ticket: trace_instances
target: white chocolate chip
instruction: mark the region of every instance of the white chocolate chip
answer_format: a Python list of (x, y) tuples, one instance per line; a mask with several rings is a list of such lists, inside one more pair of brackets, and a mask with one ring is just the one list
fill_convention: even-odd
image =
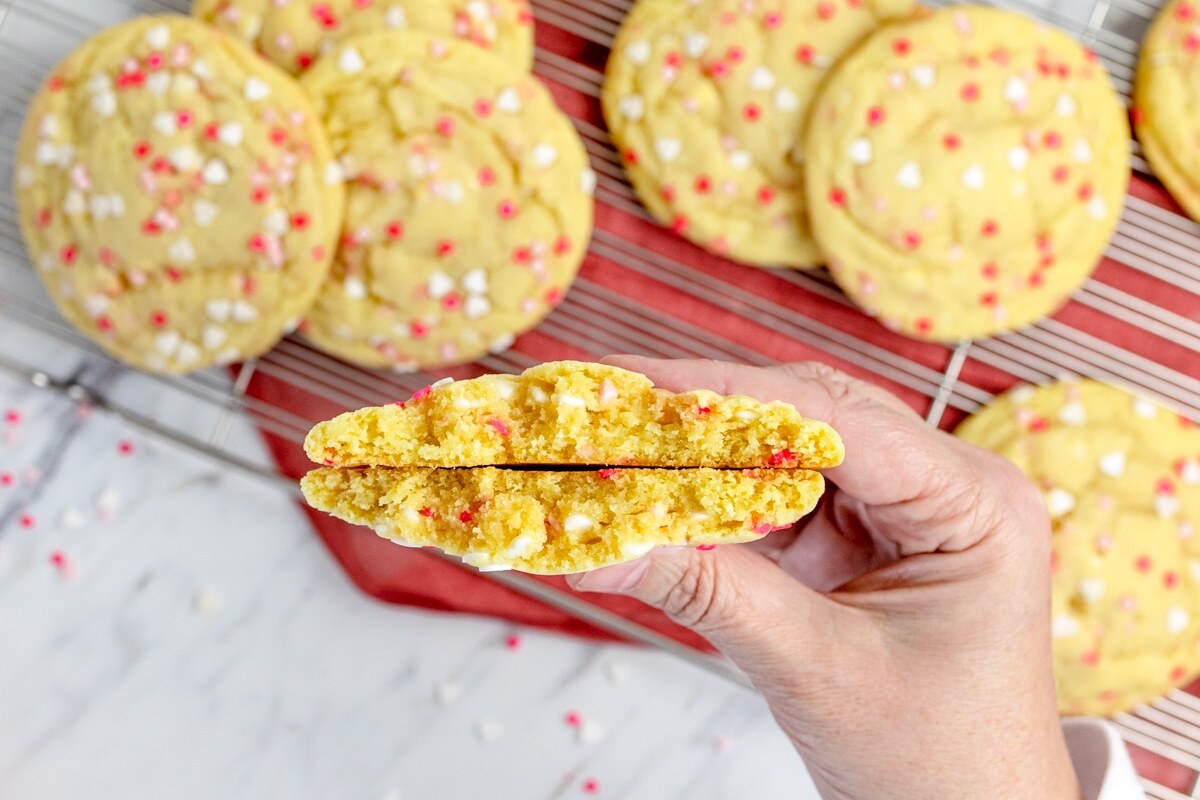
[(147, 32), (144, 37), (146, 44), (155, 49), (161, 50), (169, 44), (170, 40), (170, 34), (168, 26), (164, 24), (152, 26)]
[(752, 90), (768, 91), (775, 87), (776, 83), (776, 79), (774, 75), (767, 67), (760, 65), (751, 70), (749, 77), (749, 85)]
[(591, 518), (582, 514), (571, 514), (563, 522), (563, 529), (567, 532), (578, 532), (590, 529), (596, 526), (596, 522)]
[(1064, 405), (1060, 410), (1058, 416), (1060, 421), (1067, 425), (1076, 426), (1080, 426), (1085, 424), (1087, 420), (1087, 415), (1085, 406), (1080, 401), (1073, 401)]
[(1133, 413), (1137, 416), (1144, 419), (1151, 419), (1158, 415), (1158, 406), (1151, 401), (1144, 398), (1136, 398), (1133, 403)]
[(663, 137), (655, 140), (654, 145), (655, 151), (659, 157), (663, 162), (668, 163), (675, 161), (679, 156), (682, 150), (682, 142), (676, 138), (669, 138)]
[(962, 173), (961, 180), (963, 186), (969, 189), (977, 191), (982, 190), (985, 185), (985, 175), (983, 167), (978, 164), (972, 164)]
[(258, 311), (256, 307), (247, 301), (241, 300), (235, 300), (231, 306), (231, 316), (234, 321), (241, 323), (248, 323), (258, 319)]
[(111, 92), (104, 92), (92, 96), (92, 106), (95, 111), (103, 117), (111, 117), (115, 115), (117, 108), (117, 103), (115, 94)]
[(684, 49), (686, 54), (692, 58), (699, 58), (707, 49), (710, 43), (710, 39), (706, 34), (698, 32), (690, 32), (684, 36)]
[(218, 128), (218, 140), (225, 144), (236, 147), (242, 144), (244, 137), (244, 129), (240, 122), (230, 122), (222, 125)]
[(181, 238), (172, 243), (169, 247), (167, 253), (170, 260), (173, 264), (182, 266), (190, 264), (194, 262), (196, 257), (196, 253), (191, 241), (185, 238)]
[(1190, 624), (1190, 614), (1183, 608), (1176, 606), (1168, 609), (1166, 617), (1166, 626), (1169, 633), (1174, 634), (1182, 633)]
[(588, 196), (592, 196), (595, 191), (597, 183), (597, 174), (590, 168), (585, 168), (581, 174), (580, 185), (581, 191)]
[(486, 316), (491, 310), (491, 303), (487, 298), (480, 295), (471, 295), (464, 301), (463, 308), (464, 315), (467, 319), (476, 320)]
[(1054, 638), (1068, 638), (1077, 634), (1080, 630), (1078, 622), (1076, 618), (1067, 614), (1061, 614), (1054, 617), (1052, 625), (1052, 634)]
[(463, 287), (468, 293), (479, 294), (485, 294), (488, 290), (488, 273), (483, 269), (477, 268), (464, 275), (461, 282)]
[(1169, 519), (1175, 517), (1179, 512), (1181, 508), (1181, 502), (1174, 494), (1158, 494), (1155, 499), (1155, 510), (1158, 517), (1162, 519)]
[(910, 161), (902, 165), (896, 176), (896, 180), (897, 184), (904, 188), (915, 190), (920, 188), (922, 184), (922, 175), (919, 165), (914, 161)]
[(929, 88), (934, 84), (936, 77), (936, 70), (931, 64), (919, 64), (912, 67), (909, 72), (910, 76), (916, 84), (922, 88)]
[(1095, 220), (1102, 220), (1108, 215), (1108, 207), (1106, 201), (1098, 194), (1092, 196), (1088, 202), (1086, 209), (1089, 216)]
[(1007, 160), (1012, 169), (1018, 172), (1024, 171), (1030, 158), (1030, 151), (1022, 145), (1008, 149), (1007, 154)]
[(427, 292), (430, 298), (435, 299), (440, 299), (444, 297), (452, 291), (455, 284), (452, 278), (442, 272), (435, 272), (431, 274), (427, 283)]
[(1076, 507), (1076, 499), (1071, 493), (1060, 487), (1056, 487), (1045, 496), (1048, 513), (1052, 519), (1056, 519), (1069, 513)]
[(365, 67), (365, 63), (362, 56), (356, 48), (352, 47), (347, 47), (340, 54), (338, 60), (338, 66), (341, 71), (347, 74), (354, 74), (361, 73)]
[(209, 318), (217, 322), (223, 322), (229, 319), (231, 307), (231, 301), (227, 299), (212, 299), (206, 302), (206, 310)]
[(512, 114), (518, 113), (523, 107), (520, 97), (516, 89), (512, 87), (508, 87), (501, 91), (498, 95), (495, 102), (495, 108), (499, 111)]
[(787, 87), (781, 87), (775, 92), (774, 103), (777, 110), (784, 113), (788, 113), (796, 111), (800, 108), (800, 102), (799, 98), (794, 91)]
[(626, 58), (635, 65), (640, 66), (645, 64), (649, 59), (652, 51), (650, 43), (644, 40), (630, 43), (625, 49), (624, 53)]
[(216, 325), (210, 324), (206, 324), (203, 329), (202, 334), (202, 343), (205, 348), (209, 350), (217, 350), (224, 344), (227, 339), (227, 334), (224, 329)]
[(265, 81), (258, 77), (252, 75), (246, 79), (243, 88), (244, 95), (246, 99), (252, 102), (256, 102), (266, 99), (271, 93), (270, 86)]
[(203, 180), (208, 184), (213, 185), (222, 185), (228, 182), (230, 175), (228, 168), (224, 161), (214, 158), (209, 161), (204, 168), (202, 175)]
[(553, 165), (558, 159), (559, 154), (557, 148), (552, 145), (546, 143), (542, 143), (535, 146), (532, 152), (533, 160), (535, 165), (540, 168), (545, 169)]
[(175, 354), (178, 350), (182, 342), (182, 337), (176, 332), (170, 331), (158, 333), (155, 337), (155, 348), (164, 356), (169, 357)]
[(1200, 459), (1191, 458), (1183, 460), (1180, 464), (1179, 469), (1179, 476), (1182, 483), (1189, 485), (1200, 484)]
[(583, 398), (569, 394), (562, 394), (557, 396), (557, 402), (562, 405), (572, 407), (586, 407), (586, 403)]
[(1115, 478), (1119, 478), (1123, 476), (1125, 472), (1127, 463), (1127, 455), (1122, 451), (1112, 451), (1101, 456), (1098, 462), (1098, 467), (1101, 473), (1107, 476)]
[(390, 6), (385, 13), (384, 20), (386, 26), (395, 29), (403, 28), (407, 26), (407, 17), (405, 9), (400, 6)]
[(1011, 103), (1017, 104), (1028, 100), (1029, 94), (1029, 87), (1025, 80), (1019, 76), (1014, 75), (1009, 77), (1005, 85), (1004, 92), (1005, 99)]
[(639, 542), (637, 543), (628, 543), (623, 546), (621, 551), (622, 555), (632, 559), (641, 557), (652, 551), (657, 546), (651, 542)]
[(178, 120), (177, 116), (174, 112), (164, 111), (155, 114), (151, 121), (152, 126), (160, 133), (165, 136), (172, 136), (178, 129)]
[(522, 558), (529, 555), (537, 549), (538, 545), (537, 540), (531, 535), (526, 533), (518, 536), (511, 542), (505, 551), (505, 557), (512, 559)]
[(862, 166), (870, 163), (873, 156), (873, 149), (870, 140), (863, 138), (859, 138), (850, 144), (848, 155), (853, 164)]
[(1082, 138), (1075, 141), (1073, 148), (1073, 155), (1076, 161), (1080, 163), (1090, 163), (1093, 157), (1092, 150), (1087, 140)]
[(346, 296), (352, 300), (361, 300), (367, 297), (367, 291), (365, 283), (359, 278), (355, 276), (347, 276), (343, 282), (343, 290)]
[(1057, 114), (1064, 117), (1070, 117), (1075, 115), (1077, 111), (1077, 106), (1073, 97), (1069, 93), (1060, 93), (1056, 101), (1055, 109)]
[(549, 398), (546, 392), (541, 387), (533, 386), (530, 390), (530, 396), (537, 402), (547, 402)]
[(1086, 601), (1090, 603), (1095, 603), (1105, 594), (1106, 586), (1104, 579), (1094, 578), (1081, 579), (1078, 586), (1079, 595)]
[(618, 101), (618, 108), (622, 115), (628, 120), (632, 122), (638, 122), (644, 117), (646, 106), (644, 97), (639, 94), (631, 94), (623, 97)]

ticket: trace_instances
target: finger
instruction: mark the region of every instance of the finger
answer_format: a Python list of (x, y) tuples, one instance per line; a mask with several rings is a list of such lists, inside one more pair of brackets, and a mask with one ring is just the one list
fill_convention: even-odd
[(832, 635), (835, 614), (844, 613), (842, 608), (792, 579), (765, 556), (743, 547), (729, 546), (706, 552), (690, 548), (661, 548), (636, 561), (568, 577), (568, 582), (577, 590), (630, 596), (665, 612), (672, 620), (699, 633), (741, 667), (760, 688), (799, 668), (794, 662), (797, 653), (813, 652)]
[[(824, 472), (830, 480), (867, 510), (864, 521), (874, 539), (898, 541), (901, 555), (941, 548), (960, 549), (975, 542), (987, 531), (939, 519), (947, 505), (957, 501), (964, 507), (977, 506), (987, 462), (949, 435), (927, 427), (914, 412), (887, 391), (815, 362), (763, 368), (701, 360), (672, 361), (623, 356), (608, 359), (609, 364), (641, 372), (661, 387), (675, 392), (704, 387), (723, 394), (743, 394), (767, 401), (787, 401), (805, 415), (828, 423), (840, 433), (847, 451), (844, 464)], [(873, 516), (888, 524), (869, 525)]]

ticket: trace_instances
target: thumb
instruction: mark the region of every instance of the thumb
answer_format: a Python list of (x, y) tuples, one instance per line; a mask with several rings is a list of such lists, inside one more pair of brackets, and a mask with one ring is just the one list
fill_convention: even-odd
[(844, 608), (800, 583), (765, 556), (746, 547), (727, 546), (708, 551), (678, 547), (657, 549), (643, 559), (568, 577), (568, 582), (579, 591), (627, 595), (665, 612), (672, 620), (699, 633), (736, 663), (760, 689), (801, 678), (825, 658), (816, 657), (811, 661), (803, 656), (821, 654), (834, 640), (833, 633)]

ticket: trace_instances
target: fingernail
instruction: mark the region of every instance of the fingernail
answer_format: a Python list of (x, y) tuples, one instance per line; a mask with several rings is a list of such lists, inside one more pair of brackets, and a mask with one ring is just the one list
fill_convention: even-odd
[(633, 589), (646, 574), (650, 566), (650, 558), (643, 558), (635, 561), (603, 568), (583, 574), (573, 580), (574, 588), (580, 591), (607, 593), (624, 593)]

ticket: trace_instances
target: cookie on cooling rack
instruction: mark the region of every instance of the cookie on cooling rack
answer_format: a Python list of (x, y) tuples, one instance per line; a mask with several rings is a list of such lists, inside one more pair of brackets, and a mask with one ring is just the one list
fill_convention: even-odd
[(311, 459), (328, 467), (310, 472), (302, 484), (308, 503), (349, 522), (367, 525), (384, 537), (415, 546), (433, 545), (478, 567), (550, 574), (576, 572), (633, 559), (660, 545), (739, 543), (791, 524), (813, 508), (824, 490), (822, 476), (811, 470), (837, 466), (844, 456), (840, 438), (828, 425), (801, 417), (792, 406), (700, 391), (676, 394), (656, 389), (646, 376), (606, 365), (555, 361), (535, 367), (518, 376), (495, 375), (425, 388), (407, 402), (352, 412), (314, 427), (304, 443)]
[(187, 17), (165, 16), (139, 18), (106, 30), (82, 45), (56, 67), (32, 103), (16, 153), (16, 192), (21, 227), (38, 273), (60, 309), (76, 326), (117, 358), (147, 370), (180, 373), (258, 355), (275, 344), (308, 308), (327, 273), (341, 219), (343, 195), (324, 134), (308, 100), (293, 80), (238, 42)]
[(370, 527), (383, 537), (408, 546), (434, 546), (484, 570), (514, 569), (535, 574), (562, 574), (586, 571), (640, 557), (657, 546), (734, 544), (755, 540), (776, 529), (790, 525), (812, 510), (824, 490), (820, 473), (796, 469), (733, 470), (713, 469), (609, 469), (594, 471), (534, 471), (483, 467), (471, 469), (394, 468), (318, 469), (305, 476), (301, 486), (310, 505), (346, 521)]
[(384, 32), (345, 40), (304, 75), (301, 83), (316, 103), (348, 182), (348, 205), (341, 245), (330, 278), (301, 330), (321, 349), (366, 366), (407, 370), (465, 363), (508, 347), (515, 336), (534, 326), (561, 300), (580, 266), (592, 231), (594, 179), (581, 140), (538, 80), (467, 44), (421, 34)]
[(196, 17), (252, 44), (259, 52), (284, 69), (296, 74), (305, 71), (315, 60), (349, 36), (385, 30), (413, 30), (471, 42), (491, 52), (517, 68), (527, 70), (532, 66), (534, 47), (533, 16), (526, 0), (320, 0), (194, 0), (192, 12)]
[(1200, 515), (1200, 432), (1192, 423), (1149, 401), (1104, 384), (1082, 380), (1014, 390), (959, 427), (959, 436), (1008, 457), (1042, 488), (1053, 525), (1053, 618), (1054, 656), (1060, 708), (1064, 714), (1111, 714), (1153, 699), (1191, 680), (1200, 670), (1200, 540), (1196, 536)]
[(1200, 121), (1189, 111), (1200, 107), (1200, 86), (1195, 79), (1200, 72), (1200, 8), (1194, 0), (1174, 0), (1162, 8), (1142, 44), (1135, 88), (1135, 128), (1144, 152), (1156, 174), (1192, 219), (1200, 220)]
[(982, 337), (1028, 325), (1056, 311), (1092, 271), (1117, 223), (1129, 177), (1127, 118), (1100, 62), (1063, 33), (1013, 13), (980, 6), (938, 10), (923, 18), (882, 28), (834, 69), (812, 109), (806, 142), (808, 199), (814, 232), (836, 281), (858, 304), (890, 326), (918, 338), (946, 341)]
[(723, 397), (705, 389), (677, 394), (658, 389), (643, 375), (607, 365), (565, 361), (537, 365), (519, 376), (491, 375), (471, 380), (443, 383), (420, 392), (408, 402), (350, 412), (315, 426), (306, 439), (306, 452), (314, 462), (340, 467), (379, 466), (466, 467), (496, 465), (575, 465), (751, 468), (798, 467), (821, 469), (838, 465), (844, 455), (841, 440), (827, 424), (802, 417), (789, 403), (765, 403), (746, 397)]
[(748, 4), (730, 0), (639, 0), (627, 17), (614, 44), (602, 93), (604, 115), (636, 192), (651, 213), (683, 236), (713, 251), (753, 265), (807, 267), (821, 262), (807, 220), (802, 182), (805, 156), (800, 140), (811, 99), (832, 64), (883, 21), (909, 15), (915, 9), (912, 0), (868, 0), (845, 4), (822, 0), (784, 0), (767, 4)]

